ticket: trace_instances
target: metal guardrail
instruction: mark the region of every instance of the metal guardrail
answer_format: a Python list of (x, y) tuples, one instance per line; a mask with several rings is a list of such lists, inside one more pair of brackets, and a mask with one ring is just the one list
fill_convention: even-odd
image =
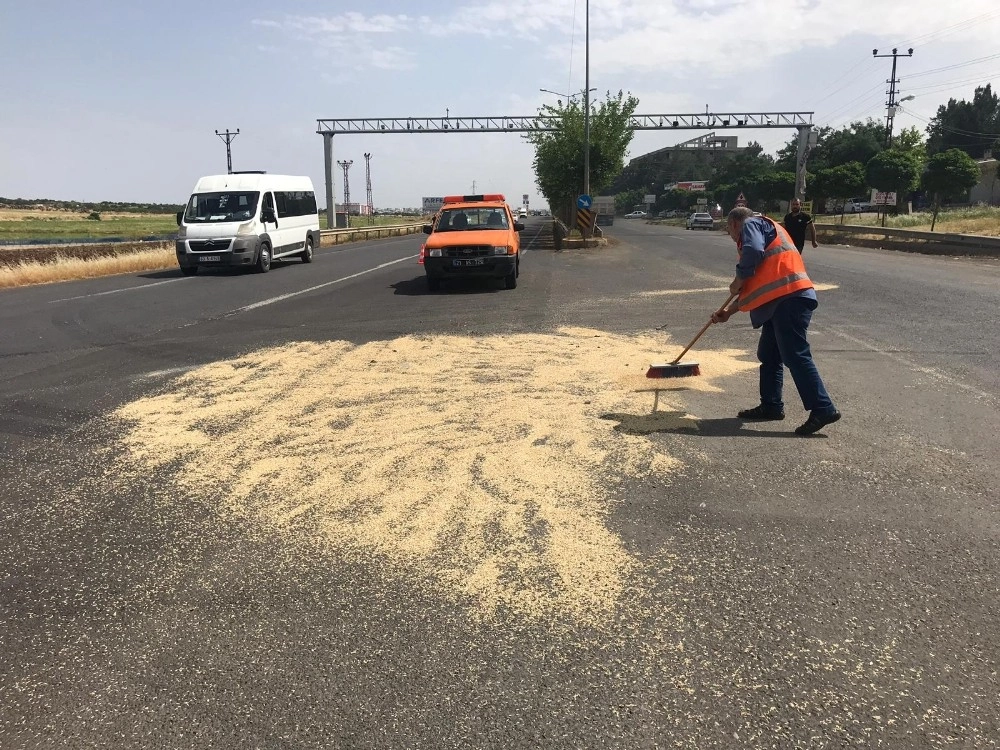
[[(320, 229), (322, 245), (334, 245), (362, 240), (408, 235), (421, 232), (425, 222), (411, 224), (325, 229)], [(332, 237), (332, 242), (327, 241)]]
[(816, 228), (821, 234), (829, 236), (841, 235), (855, 239), (861, 244), (876, 242), (882, 248), (941, 254), (1000, 255), (1000, 237), (927, 231), (874, 226), (830, 224), (816, 222)]

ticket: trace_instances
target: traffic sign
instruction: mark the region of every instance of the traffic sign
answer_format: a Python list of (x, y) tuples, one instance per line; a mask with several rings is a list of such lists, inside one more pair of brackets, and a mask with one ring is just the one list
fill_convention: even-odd
[(593, 201), (590, 195), (583, 194), (577, 197), (577, 208), (582, 209), (589, 210), (592, 206)]
[(736, 207), (746, 207), (747, 203), (746, 199), (743, 193), (741, 192), (738, 197), (735, 203)]

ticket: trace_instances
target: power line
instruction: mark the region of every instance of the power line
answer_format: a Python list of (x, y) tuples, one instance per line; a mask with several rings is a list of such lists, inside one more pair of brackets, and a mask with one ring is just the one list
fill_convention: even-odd
[(1000, 11), (992, 11), (964, 20), (943, 28), (915, 38), (903, 43), (909, 46), (918, 43), (924, 43), (932, 39), (950, 35), (959, 31), (967, 27), (976, 25), (978, 22), (1000, 15)]
[(998, 53), (967, 61), (931, 69), (908, 75), (907, 78), (910, 79), (924, 76), (968, 66), (977, 64), (995, 59), (1000, 58), (1000, 53)]
[(991, 83), (993, 78), (1000, 76), (1000, 71), (996, 71), (985, 75), (978, 75), (972, 78), (956, 79), (927, 84), (920, 86), (906, 88), (907, 92), (920, 91), (932, 93), (936, 90), (942, 91), (952, 87), (972, 83), (980, 83), (982, 84)]
[[(818, 100), (810, 102), (808, 106), (816, 106), (821, 103), (854, 84), (858, 78), (863, 76), (875, 68), (877, 63), (868, 58), (868, 67), (853, 76), (846, 84), (830, 92)], [(842, 76), (834, 80), (830, 85), (834, 85), (850, 75), (857, 67), (866, 61), (863, 59), (857, 63)]]

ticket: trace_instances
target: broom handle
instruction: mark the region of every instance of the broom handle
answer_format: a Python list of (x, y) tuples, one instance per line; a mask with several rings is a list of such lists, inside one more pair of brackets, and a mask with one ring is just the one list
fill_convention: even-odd
[[(677, 364), (699, 339), (712, 324), (711, 318), (701, 329), (675, 360), (670, 364)], [(725, 309), (737, 296), (736, 294), (731, 294), (719, 309)]]

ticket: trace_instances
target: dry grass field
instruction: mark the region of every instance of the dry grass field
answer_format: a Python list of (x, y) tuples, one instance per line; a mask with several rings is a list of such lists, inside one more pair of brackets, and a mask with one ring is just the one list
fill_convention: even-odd
[(98, 244), (79, 246), (43, 247), (20, 250), (5, 250), (0, 247), (0, 289), (22, 286), (171, 268), (178, 266), (173, 242), (143, 243), (130, 243)]

